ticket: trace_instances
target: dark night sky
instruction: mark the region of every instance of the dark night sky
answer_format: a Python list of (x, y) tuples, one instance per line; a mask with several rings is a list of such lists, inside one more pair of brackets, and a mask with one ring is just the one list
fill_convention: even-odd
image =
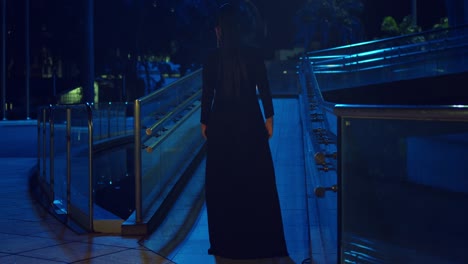
[[(294, 36), (295, 29), (293, 25), (293, 17), (296, 12), (307, 0), (291, 0), (283, 1), (261, 0), (251, 0), (257, 7), (269, 26), (270, 40), (275, 42), (275, 46), (280, 47), (286, 47), (292, 44)], [(390, 1), (374, 0), (361, 0), (364, 4), (364, 11), (362, 15), (362, 20), (365, 26), (365, 31), (368, 38), (378, 37), (380, 30), (380, 24), (385, 16), (394, 16), (399, 23), (405, 15), (411, 14), (411, 0), (394, 0)], [(441, 17), (445, 16), (445, 0), (438, 0), (426, 1), (418, 0), (418, 23), (424, 29), (428, 29), (433, 25), (438, 22)], [(13, 19), (14, 13), (21, 13), (21, 6), (23, 1), (19, 0), (14, 2), (13, 6), (19, 4), (18, 8), (13, 12), (8, 14), (9, 19)], [(45, 5), (51, 2), (44, 0), (37, 0)], [(34, 14), (34, 10), (30, 13)]]
[[(271, 36), (273, 41), (277, 42), (276, 45), (280, 47), (289, 46), (292, 42), (295, 29), (292, 24), (293, 17), (296, 12), (307, 0), (291, 0), (283, 1), (261, 0), (252, 0), (256, 5), (268, 23)], [(407, 15), (411, 15), (411, 0), (394, 0), (390, 1), (374, 0), (361, 0), (364, 5), (364, 10), (362, 16), (362, 21), (364, 24), (366, 35), (369, 40), (380, 36), (380, 24), (385, 16), (393, 16), (399, 23)], [(437, 0), (427, 1), (417, 0), (418, 10), (418, 24), (425, 30), (429, 29), (435, 24), (439, 22), (440, 18), (446, 16), (445, 4), (445, 0)]]
[[(293, 18), (298, 9), (305, 4), (306, 0), (290, 0), (284, 1), (274, 0), (251, 0), (257, 7), (264, 19), (267, 23), (269, 32), (267, 42), (270, 47), (274, 49), (283, 48), (291, 48), (294, 40), (295, 28), (293, 24)], [(380, 25), (384, 16), (394, 16), (398, 23), (406, 15), (411, 14), (411, 0), (394, 0), (390, 1), (374, 0), (361, 0), (364, 4), (364, 11), (362, 15), (362, 22), (364, 23), (366, 39), (372, 39), (380, 36)], [(418, 0), (418, 24), (425, 30), (429, 29), (442, 17), (446, 15), (445, 6), (445, 0), (438, 0), (426, 1)], [(9, 11), (7, 15), (7, 21), (18, 23), (17, 27), (18, 41), (23, 35), (21, 33), (24, 19), (21, 19), (24, 1), (20, 0), (19, 1), (9, 2)], [(33, 3), (40, 6), (49, 6), (40, 10), (32, 10), (30, 15), (38, 15), (44, 17), (48, 17), (54, 20), (60, 19), (60, 12), (57, 13), (50, 5), (56, 1), (61, 2), (58, 0), (35, 0)], [(75, 21), (81, 18), (78, 13), (75, 18), (69, 18), (69, 15), (64, 15), (66, 22), (61, 24), (67, 24), (67, 20)], [(123, 13), (119, 18), (119, 22), (130, 18), (131, 15)], [(36, 23), (31, 24), (31, 30), (37, 29), (38, 24)], [(48, 14), (44, 13), (47, 11), (54, 13)], [(102, 17), (102, 12), (97, 16)], [(103, 21), (96, 18), (95, 21)], [(34, 23), (34, 18), (30, 20)], [(96, 3), (102, 3), (102, 0)]]

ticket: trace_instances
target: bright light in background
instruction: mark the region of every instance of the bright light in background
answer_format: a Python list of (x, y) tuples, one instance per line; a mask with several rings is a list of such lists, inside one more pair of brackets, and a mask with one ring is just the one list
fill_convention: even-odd
[(99, 86), (97, 82), (94, 82), (94, 100), (93, 100), (95, 104), (99, 103)]
[[(82, 102), (84, 92), (83, 87), (80, 86), (60, 96), (59, 103), (62, 104), (78, 104)], [(99, 84), (96, 82), (94, 82), (94, 95), (93, 102), (91, 102), (96, 104), (99, 103)]]

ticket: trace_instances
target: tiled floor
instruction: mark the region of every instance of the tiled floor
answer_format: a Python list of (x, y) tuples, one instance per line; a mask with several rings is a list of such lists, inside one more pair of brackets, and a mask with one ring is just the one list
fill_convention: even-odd
[[(298, 103), (296, 99), (275, 99), (275, 131), (271, 143), (272, 153), (275, 163), (278, 188), (283, 215), (286, 237), (290, 258), (257, 260), (233, 261), (214, 257), (207, 254), (208, 244), (208, 234), (205, 208), (202, 204), (200, 215), (194, 220), (194, 225), (167, 256), (162, 256), (144, 246), (143, 237), (127, 237), (97, 234), (76, 234), (58, 221), (33, 199), (28, 190), (28, 175), (37, 158), (31, 157), (0, 158), (0, 219), (0, 263), (144, 263), (221, 264), (230, 263), (236, 264), (259, 263), (301, 263), (311, 255), (307, 211), (302, 134)], [(158, 239), (150, 236), (147, 240)]]

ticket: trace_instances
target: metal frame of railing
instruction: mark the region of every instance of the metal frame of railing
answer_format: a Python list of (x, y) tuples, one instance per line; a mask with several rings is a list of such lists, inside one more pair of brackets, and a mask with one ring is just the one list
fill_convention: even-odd
[(142, 173), (141, 146), (142, 142), (141, 141), (141, 137), (140, 133), (141, 127), (141, 100), (135, 100), (134, 107), (134, 142), (135, 146), (134, 150), (135, 162), (135, 172), (134, 170), (135, 177), (135, 223), (141, 223), (143, 214), (142, 209), (142, 198), (143, 200), (142, 193)]
[[(135, 210), (137, 223), (141, 223), (142, 217), (142, 205), (141, 152), (142, 140), (145, 141), (154, 136), (152, 133), (160, 129), (183, 111), (189, 108), (188, 114), (192, 113), (200, 107), (191, 104), (201, 97), (201, 80), (200, 87), (189, 87), (185, 81), (196, 78), (201, 78), (201, 69), (145, 97), (135, 100), (132, 126), (128, 128), (128, 118), (125, 114), (128, 106), (125, 102), (122, 106), (114, 106), (119, 103), (107, 103), (96, 105), (85, 104), (77, 105), (51, 105), (40, 108), (40, 115), (37, 121), (38, 145), (38, 177), (41, 183), (41, 187), (53, 207), (56, 197), (55, 188), (57, 187), (55, 167), (57, 166), (55, 159), (55, 148), (57, 144), (56, 125), (56, 113), (65, 111), (65, 120), (61, 120), (65, 123), (65, 142), (61, 142), (60, 148), (65, 146), (65, 187), (64, 202), (58, 210), (65, 214), (68, 220), (73, 220), (88, 230), (93, 232), (94, 210), (94, 204), (93, 153), (96, 149), (95, 143), (100, 143), (124, 136), (129, 136), (133, 133), (135, 148)], [(73, 187), (71, 183), (74, 178), (72, 174), (71, 163), (71, 156), (74, 147), (71, 143), (73, 125), (71, 121), (74, 110), (79, 108), (87, 110), (87, 131), (88, 135), (87, 142), (88, 150), (87, 157), (88, 169), (87, 174), (89, 181), (87, 203), (89, 210), (86, 214), (88, 219), (83, 219), (84, 214), (69, 215), (77, 206), (72, 206), (71, 195)], [(146, 133), (142, 133), (142, 119), (158, 114), (161, 109), (165, 111), (162, 118), (149, 127), (145, 128)], [(165, 93), (179, 85), (182, 91), (174, 98), (165, 98)], [(150, 113), (144, 113), (148, 116), (142, 116), (141, 107), (148, 103), (155, 102), (159, 103), (149, 106)], [(157, 143), (153, 143), (150, 147), (154, 147), (171, 133), (170, 129)], [(196, 91), (189, 96), (184, 91)], [(161, 106), (158, 101), (164, 101), (167, 105)], [(173, 128), (177, 128), (177, 123)], [(96, 137), (99, 141), (95, 142)], [(181, 122), (185, 119), (181, 118)]]
[[(56, 196), (55, 190), (57, 182), (55, 173), (56, 165), (56, 158), (55, 147), (61, 144), (66, 146), (65, 156), (66, 168), (65, 176), (66, 192), (65, 197), (66, 204), (58, 210), (66, 214), (67, 218), (75, 221), (88, 230), (93, 232), (94, 210), (94, 191), (93, 162), (95, 147), (95, 138), (102, 140), (110, 140), (114, 137), (126, 135), (134, 130), (128, 130), (126, 126), (126, 112), (127, 104), (122, 104), (116, 107), (117, 104), (106, 103), (97, 105), (86, 104), (72, 105), (51, 105), (40, 108), (40, 114), (37, 120), (38, 132), (38, 170), (41, 187), (47, 195), (49, 201), (55, 206), (54, 203)], [(72, 206), (71, 195), (73, 187), (71, 182), (76, 178), (72, 176), (72, 153), (76, 148), (72, 145), (72, 131), (75, 127), (72, 123), (72, 114), (79, 110), (86, 111), (86, 128), (80, 124), (77, 129), (85, 129), (87, 133), (87, 173), (88, 181), (86, 202), (88, 208), (88, 212), (71, 215), (71, 211), (77, 206)], [(56, 133), (58, 121), (65, 121), (65, 142), (58, 138)], [(65, 115), (65, 120), (60, 120), (56, 116), (59, 112)], [(93, 113), (100, 115), (104, 110), (106, 118), (100, 118)], [(94, 129), (96, 125), (106, 128), (99, 130)], [(75, 177), (83, 177), (83, 175), (78, 175)], [(116, 111), (120, 113), (113, 113)]]
[[(200, 69), (147, 96), (135, 100), (134, 105), (134, 140), (135, 146), (134, 150), (135, 172), (135, 221), (137, 225), (143, 222), (143, 214), (144, 210), (143, 205), (143, 190), (142, 186), (143, 182), (142, 167), (142, 156), (141, 151), (143, 147), (143, 143), (157, 130), (163, 126), (168, 120), (172, 118), (188, 106), (195, 100), (201, 97), (201, 81), (199, 89), (190, 89), (198, 91), (181, 100), (177, 100), (174, 104), (174, 108), (161, 119), (155, 122), (148, 127), (143, 127), (142, 119), (147, 117), (142, 115), (142, 107), (156, 100), (164, 95), (169, 90), (181, 85), (190, 80), (196, 78), (200, 78), (202, 70)], [(157, 145), (153, 144), (150, 149), (154, 149)], [(171, 134), (173, 130), (167, 131), (167, 135)], [(157, 144), (158, 144), (162, 141), (159, 140)], [(156, 111), (160, 109), (152, 109)]]
[[(72, 111), (78, 109), (85, 109), (87, 116), (87, 128), (88, 136), (87, 140), (88, 154), (88, 179), (89, 183), (88, 187), (89, 191), (87, 199), (88, 201), (87, 223), (85, 224), (79, 219), (72, 219), (79, 222), (82, 226), (91, 231), (93, 230), (94, 201), (93, 192), (93, 133), (92, 111), (90, 105), (55, 105), (42, 108), (42, 119), (38, 117), (38, 154), (39, 178), (41, 181), (41, 187), (48, 193), (48, 198), (53, 204), (55, 199), (55, 160), (55, 145), (56, 141), (55, 132), (55, 125), (54, 113), (65, 110), (66, 114), (65, 144), (66, 146), (66, 195), (65, 193), (66, 206), (65, 204), (67, 219), (74, 216), (69, 216), (72, 210), (71, 195), (71, 182), (72, 178), (71, 163), (72, 143), (71, 145), (72, 135)], [(47, 181), (47, 159), (49, 159), (49, 173)], [(49, 153), (47, 153), (47, 138), (49, 141)], [(47, 124), (49, 124), (49, 136), (47, 136)], [(41, 135), (41, 127), (42, 129), (42, 138)], [(41, 166), (41, 159), (42, 161), (42, 169)]]
[(464, 122), (468, 121), (468, 105), (452, 105), (430, 106), (393, 105), (387, 105), (383, 106), (379, 105), (357, 105), (337, 104), (335, 106), (334, 113), (339, 117), (373, 118), (378, 119), (420, 120), (431, 121), (459, 121)]

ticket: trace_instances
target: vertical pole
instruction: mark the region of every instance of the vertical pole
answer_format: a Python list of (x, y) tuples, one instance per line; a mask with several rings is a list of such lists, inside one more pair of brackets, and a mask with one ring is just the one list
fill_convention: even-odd
[(6, 120), (6, 0), (2, 0), (2, 63), (2, 67), (1, 65), (2, 71), (1, 77), (2, 101), (2, 112), (3, 120)]
[(122, 79), (122, 86), (121, 97), (121, 101), (123, 101), (127, 102), (128, 98), (127, 99), (126, 88), (126, 76), (127, 75), (123, 74)]
[(462, 25), (468, 23), (468, 4), (466, 1), (462, 0), (446, 0), (445, 3), (447, 14), (448, 20), (450, 27), (454, 27)]
[(417, 15), (417, 0), (411, 0), (412, 8), (411, 6), (412, 14), (412, 23), (415, 27), (417, 24), (417, 20), (418, 22)]
[(100, 107), (98, 113), (99, 111), (99, 139), (103, 139), (104, 138), (103, 134), (104, 136), (103, 127), (103, 116), (102, 112), (103, 114), (102, 107), (101, 108), (99, 104), (96, 104), (95, 107)]
[(141, 139), (140, 132), (141, 128), (140, 111), (140, 101), (135, 99), (134, 110), (134, 152), (135, 162), (134, 166), (135, 180), (135, 203), (136, 223), (141, 223), (142, 219), (142, 192), (141, 157)]
[(26, 1), (25, 6), (25, 55), (26, 59), (25, 63), (26, 75), (25, 73), (26, 95), (26, 119), (29, 120), (30, 118), (29, 113), (30, 115), (30, 94), (29, 96), (30, 90), (30, 31), (29, 27), (30, 13), (30, 0), (24, 0)]
[(338, 116), (337, 121), (337, 147), (338, 151), (337, 162), (337, 184), (338, 188), (337, 197), (337, 244), (338, 254), (337, 263), (343, 263), (341, 262), (344, 258), (343, 255), (343, 251), (341, 240), (342, 242), (343, 222), (343, 217), (342, 210), (343, 212), (342, 193), (343, 188), (342, 169), (341, 162), (343, 158), (343, 154), (341, 150), (342, 145), (343, 125), (342, 127), (343, 122), (343, 118), (340, 116)]
[[(55, 156), (55, 121), (54, 117), (55, 109), (51, 106), (49, 106), (49, 132), (50, 134), (49, 151), (50, 166), (49, 170), (50, 192), (51, 200), (54, 201), (55, 199), (55, 192), (54, 188), (55, 184), (55, 162), (54, 164)], [(44, 153), (46, 150), (44, 146), (44, 148)], [(44, 121), (45, 123), (45, 118)]]
[[(42, 146), (41, 142), (45, 140), (44, 139), (41, 135), (41, 126), (46, 124), (41, 124), (41, 120), (40, 115), (39, 117), (40, 112), (38, 113), (37, 122), (37, 161), (38, 167), (37, 171), (39, 172), (39, 179), (42, 180), (41, 173), (42, 170), (41, 165), (41, 146)], [(43, 107), (42, 109), (44, 109)]]
[(67, 108), (66, 111), (67, 124), (66, 125), (66, 146), (67, 156), (66, 160), (67, 166), (66, 165), (67, 174), (66, 193), (67, 205), (66, 203), (67, 209), (67, 213), (68, 217), (70, 217), (71, 201), (71, 108)]
[(92, 111), (91, 107), (88, 103), (86, 106), (88, 114), (88, 162), (89, 166), (88, 170), (89, 176), (89, 183), (88, 187), (89, 191), (88, 203), (89, 209), (89, 227), (88, 227), (90, 231), (94, 231), (94, 227), (93, 223), (94, 219), (94, 186), (93, 163), (93, 126)]
[(51, 103), (57, 103), (56, 92), (56, 82), (57, 72), (55, 64), (53, 67), (53, 98)]
[(46, 178), (46, 162), (47, 158), (46, 153), (46, 126), (47, 122), (46, 117), (46, 113), (47, 109), (45, 108), (43, 108), (42, 115), (42, 140), (42, 160), (43, 164), (42, 169), (42, 177), (44, 181)]
[(87, 0), (86, 9), (86, 20), (87, 18), (86, 27), (86, 33), (87, 31), (86, 39), (87, 61), (87, 81), (86, 79), (87, 86), (83, 89), (85, 89), (85, 98), (86, 102), (90, 103), (94, 103), (94, 0)]
[(108, 102), (107, 111), (107, 138), (111, 139), (111, 102)]
[(462, 24), (468, 24), (468, 4), (465, 0), (463, 3), (463, 15), (462, 15), (463, 17)]

